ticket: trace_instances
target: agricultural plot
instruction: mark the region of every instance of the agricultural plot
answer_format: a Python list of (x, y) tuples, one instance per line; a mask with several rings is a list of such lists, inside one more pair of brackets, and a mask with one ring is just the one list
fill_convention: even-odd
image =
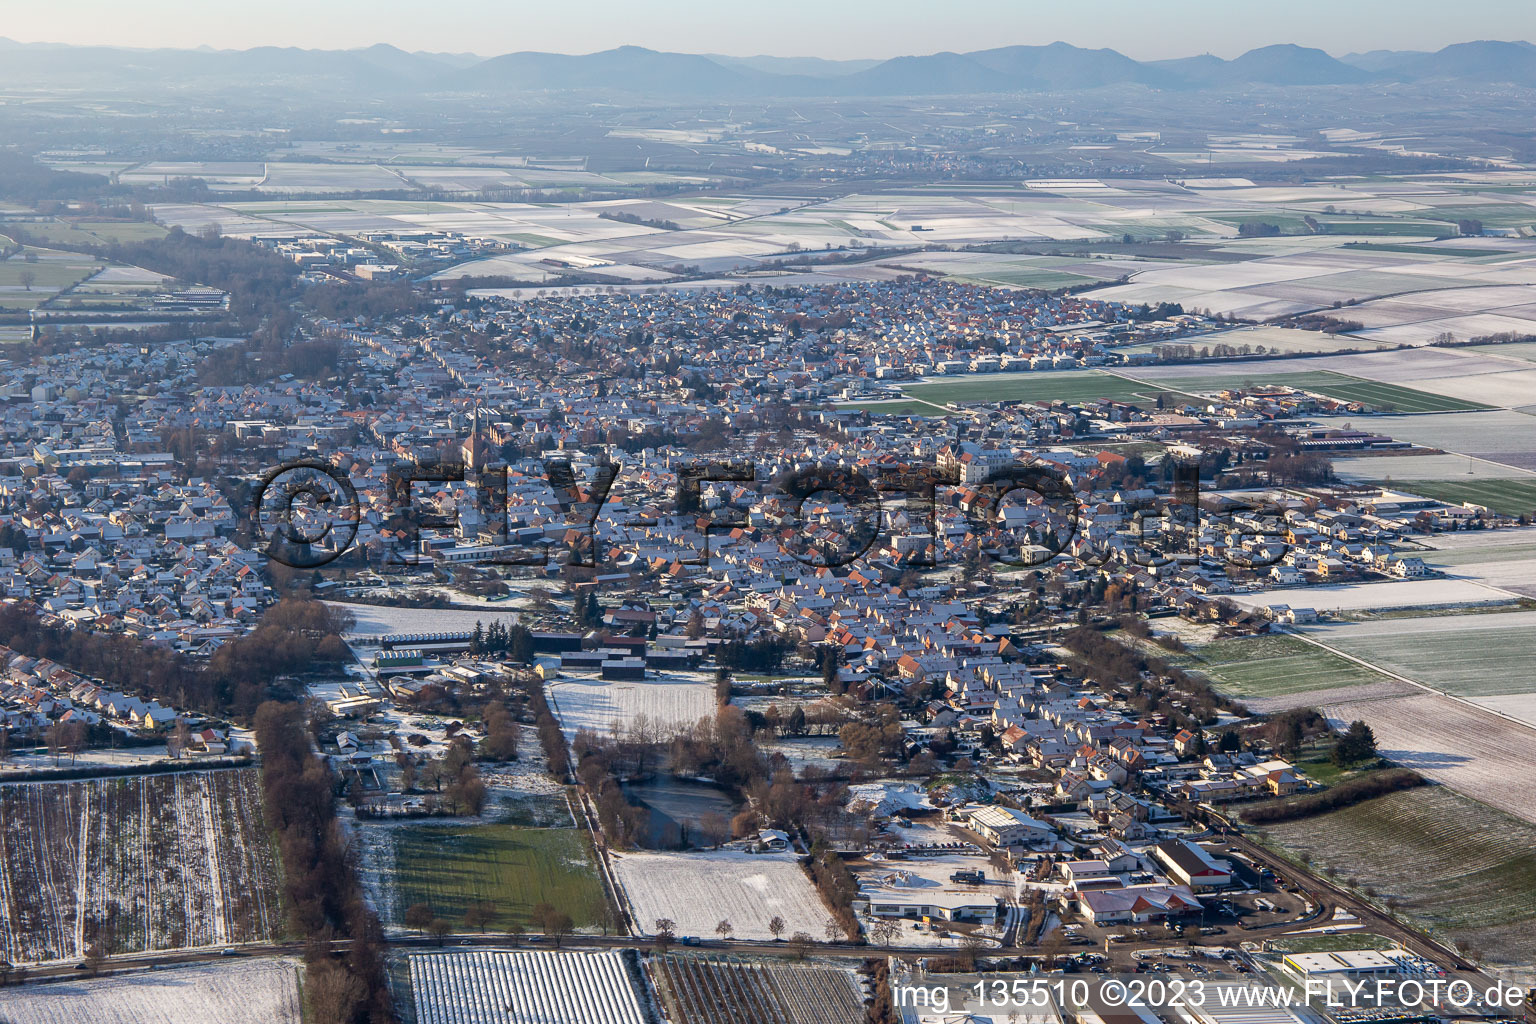
[[(1394, 453), (1333, 459), (1335, 473), (1342, 479), (1352, 482), (1389, 482), (1396, 489), (1409, 489), (1435, 482), (1464, 483), (1483, 480), (1500, 481), (1522, 475), (1507, 467), (1451, 454), (1398, 454)], [(1526, 475), (1526, 479), (1536, 481), (1536, 475)]]
[(768, 854), (754, 855), (729, 850), (680, 854), (642, 852), (610, 853), (611, 867), (629, 905), (637, 932), (653, 935), (657, 919), (673, 919), (676, 934), (712, 937), (720, 920), (730, 921), (733, 938), (766, 940), (773, 937), (768, 925), (775, 915), (784, 919), (786, 937), (800, 930), (814, 936), (822, 936), (830, 913), (795, 856)]
[(1451, 575), (1498, 587), (1526, 597), (1536, 598), (1536, 529), (1463, 532), (1437, 536), (1433, 541), (1435, 550), (1423, 552), (1421, 556), (1430, 565)]
[(1514, 612), (1494, 614), (1388, 619), (1307, 628), (1307, 635), (1353, 656), (1429, 686), (1456, 695), (1470, 697), (1536, 692), (1536, 612)]
[(495, 907), (490, 929), (503, 932), (516, 923), (529, 930), (538, 930), (531, 913), (536, 904), (547, 903), (570, 916), (577, 928), (592, 928), (603, 922), (607, 903), (585, 831), (568, 828), (533, 829), (501, 824), (458, 826), (415, 825), (387, 826), (393, 849), (392, 886), (387, 906), (379, 908), (390, 925), (403, 926), (405, 910), (416, 903), (428, 904), (438, 916), (461, 927), (465, 910), (473, 903), (488, 902)]
[(1263, 384), (1287, 386), (1347, 402), (1358, 402), (1378, 411), (1414, 413), (1486, 410), (1491, 406), (1452, 397), (1323, 370), (1282, 373), (1245, 371), (1239, 364), (1228, 371), (1199, 376), (1159, 380), (1160, 384), (1194, 393), (1211, 393), (1248, 384)]
[(571, 736), (584, 729), (601, 734), (607, 734), (615, 725), (622, 730), (627, 729), (643, 716), (651, 729), (666, 735), (689, 728), (701, 719), (713, 717), (716, 711), (716, 698), (713, 684), (702, 673), (688, 675), (662, 675), (635, 681), (602, 680), (588, 677), (560, 679), (546, 687), (550, 703), (566, 735)]
[(792, 966), (703, 955), (669, 954), (653, 958), (649, 965), (651, 976), (675, 1024), (844, 1024), (861, 1019), (864, 1012), (863, 995), (853, 972), (833, 967)]
[(289, 960), (251, 959), (225, 963), (164, 968), (160, 971), (80, 981), (65, 980), (48, 984), (6, 989), (0, 1000), (0, 1019), (17, 1024), (209, 1024), (301, 1024), (301, 1007), (298, 962)]
[(1451, 504), (1471, 503), (1484, 506), (1503, 514), (1512, 516), (1529, 515), (1536, 511), (1536, 477), (1527, 476), (1518, 478), (1488, 478), (1469, 481), (1459, 480), (1405, 480), (1394, 483), (1398, 488)]
[(1536, 780), (1529, 769), (1536, 754), (1536, 730), (1440, 694), (1423, 694), (1326, 706), (1320, 710), (1339, 725), (1362, 719), (1373, 729), (1381, 755), (1467, 796), (1526, 821), (1536, 822)]
[[(1392, 437), (1416, 444), (1471, 456), (1516, 469), (1536, 470), (1536, 417), (1513, 411), (1499, 411), (1455, 414), (1432, 414), (1398, 417), (1390, 423)], [(1317, 417), (1319, 426), (1336, 430), (1347, 423), (1360, 427), (1359, 417)]]
[(264, 822), (256, 770), (240, 769), (56, 783), (22, 783), (0, 786), (0, 904), (0, 956), (15, 962), (39, 962), (78, 958), (94, 942), (110, 954), (276, 940), (282, 931), (278, 896), (279, 871)]
[[(56, 250), (29, 248), (0, 262), (0, 310), (25, 310), (37, 307), (95, 273), (105, 265), (105, 261), (86, 255)], [(27, 262), (26, 255), (37, 256), (35, 262)]]
[(1470, 580), (1456, 579), (1420, 579), (1284, 588), (1234, 595), (1234, 602), (1245, 607), (1272, 607), (1282, 605), (1315, 609), (1320, 612), (1385, 610), (1413, 608), (1433, 608), (1508, 603), (1518, 595)]
[(28, 235), (49, 243), (62, 246), (79, 245), (103, 245), (115, 242), (131, 242), (164, 237), (166, 229), (155, 223), (143, 221), (63, 220), (28, 222), (26, 229)]
[(1174, 385), (1158, 382), (1145, 384), (1116, 375), (1092, 370), (1074, 372), (970, 375), (952, 380), (932, 380), (903, 387), (903, 393), (912, 399), (941, 406), (1008, 401), (1033, 402), (1086, 402), (1102, 399), (1153, 406), (1159, 393), (1169, 393), (1179, 400), (1188, 400), (1194, 396), (1174, 391)]
[(1469, 944), (1477, 957), (1496, 965), (1529, 965), (1536, 956), (1536, 862), (1529, 854), (1536, 845), (1536, 826), (1482, 806), (1441, 787), (1424, 787), (1394, 793), (1323, 815), (1278, 824), (1266, 829), (1266, 840), (1298, 855), (1310, 855), (1314, 868), (1335, 870), (1337, 878), (1363, 891), (1369, 889), (1408, 920), (1448, 940)]
[(407, 959), (417, 1024), (552, 1024), (557, 1021), (587, 1024), (642, 1024), (649, 1019), (623, 952), (478, 951), (411, 955)]
[(1326, 691), (1392, 681), (1387, 677), (1292, 636), (1275, 634), (1259, 636), (1227, 638), (1216, 640), (1198, 649), (1194, 667), (1213, 678), (1222, 692), (1238, 698), (1254, 697), (1267, 698), (1319, 691), (1318, 699), (1326, 699)]

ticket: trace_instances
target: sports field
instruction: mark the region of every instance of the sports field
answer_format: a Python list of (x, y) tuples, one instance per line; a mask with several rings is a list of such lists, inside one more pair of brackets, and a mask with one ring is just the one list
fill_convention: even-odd
[(1103, 399), (1147, 406), (1155, 406), (1157, 394), (1168, 394), (1179, 402), (1191, 400), (1194, 396), (1177, 392), (1173, 384), (1163, 382), (1143, 383), (1095, 370), (1050, 373), (980, 374), (949, 381), (915, 384), (902, 388), (909, 397), (941, 405), (1008, 401), (1080, 403)]
[(1230, 372), (1192, 377), (1181, 377), (1158, 381), (1167, 386), (1198, 393), (1211, 393), (1244, 385), (1278, 385), (1291, 387), (1347, 402), (1358, 402), (1382, 412), (1418, 413), (1485, 410), (1492, 406), (1328, 371), (1243, 373), (1240, 367), (1234, 367)]
[(1277, 634), (1218, 639), (1197, 650), (1191, 666), (1212, 677), (1221, 692), (1236, 697), (1273, 697), (1388, 681), (1387, 677), (1292, 636)]
[(487, 901), (495, 907), (491, 930), (505, 931), (515, 922), (532, 931), (539, 930), (530, 913), (536, 904), (547, 903), (570, 916), (578, 928), (597, 925), (603, 920), (605, 897), (585, 832), (574, 829), (534, 829), (503, 825), (437, 826), (425, 825), (400, 827), (395, 834), (395, 874), (391, 923), (402, 924), (406, 908), (418, 903), (428, 904), (436, 914), (462, 928), (464, 912), (474, 902)]

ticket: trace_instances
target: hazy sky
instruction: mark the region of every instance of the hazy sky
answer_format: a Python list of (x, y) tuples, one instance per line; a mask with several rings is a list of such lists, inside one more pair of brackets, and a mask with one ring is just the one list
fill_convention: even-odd
[(315, 48), (344, 48), (387, 42), (411, 50), (468, 51), (487, 55), (524, 49), (582, 53), (628, 43), (677, 51), (836, 57), (878, 57), (1064, 40), (1082, 46), (1109, 46), (1142, 60), (1210, 52), (1229, 58), (1256, 46), (1285, 41), (1320, 47), (1336, 54), (1369, 49), (1431, 49), (1470, 39), (1536, 39), (1536, 3), (1526, 0), (1134, 0), (776, 0), (748, 4), (730, 0), (577, 0), (570, 3), (516, 0), (261, 0), (0, 0), (0, 35), (18, 40), (141, 46), (216, 46), (292, 45)]

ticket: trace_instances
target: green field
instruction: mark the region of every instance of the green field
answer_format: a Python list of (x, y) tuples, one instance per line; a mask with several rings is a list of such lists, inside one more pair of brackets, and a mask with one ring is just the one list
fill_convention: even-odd
[(1422, 683), (1466, 698), (1528, 693), (1533, 689), (1532, 666), (1536, 664), (1536, 629), (1528, 612), (1449, 619), (1443, 616), (1430, 620), (1408, 618), (1333, 627), (1320, 632), (1317, 639), (1353, 656)]
[(1272, 697), (1387, 681), (1386, 677), (1292, 636), (1281, 634), (1220, 638), (1195, 651), (1190, 666), (1212, 677), (1221, 692), (1237, 697)]
[[(31, 263), (18, 256), (0, 262), (0, 309), (19, 310), (31, 309), (52, 298), (60, 291), (72, 286), (100, 269), (105, 263), (88, 256), (42, 250), (39, 254), (45, 257)], [(25, 274), (31, 281), (31, 289), (27, 290), (23, 279)]]
[(1146, 406), (1154, 406), (1159, 393), (1169, 394), (1180, 401), (1188, 401), (1192, 396), (1172, 390), (1173, 385), (1162, 382), (1143, 383), (1095, 370), (1046, 373), (970, 375), (962, 379), (913, 385), (902, 388), (909, 397), (941, 405), (1009, 401), (1034, 402), (1054, 401), (1078, 403), (1104, 399)]
[(1300, 389), (1343, 401), (1359, 402), (1380, 411), (1411, 413), (1488, 410), (1491, 406), (1327, 371), (1306, 371), (1286, 373), (1244, 373), (1240, 367), (1234, 367), (1230, 372), (1159, 380), (1164, 385), (1190, 391), (1211, 393), (1250, 384), (1281, 385)]
[(402, 923), (406, 908), (422, 902), (462, 930), (464, 910), (474, 901), (489, 901), (496, 907), (492, 930), (507, 930), (514, 922), (535, 931), (530, 910), (543, 901), (570, 915), (577, 928), (599, 925), (605, 917), (605, 897), (586, 832), (567, 828), (534, 829), (498, 824), (460, 826), (403, 826), (394, 835), (395, 869), (392, 923)]
[(1336, 878), (1397, 912), (1407, 920), (1448, 940), (1470, 943), (1475, 956), (1497, 964), (1529, 964), (1536, 960), (1536, 857), (1536, 826), (1469, 800), (1439, 785), (1397, 792), (1330, 813), (1273, 825), (1263, 830), (1264, 840), (1296, 859), (1309, 855), (1314, 870), (1331, 870)]
[(78, 221), (70, 222), (54, 220), (26, 224), (25, 229), (28, 234), (51, 243), (65, 246), (76, 245), (99, 245), (114, 242), (130, 242), (164, 237), (167, 229), (150, 222), (128, 221)]
[(1506, 479), (1477, 479), (1465, 481), (1446, 480), (1394, 481), (1392, 487), (1450, 503), (1470, 502), (1488, 507), (1499, 513), (1515, 516), (1536, 512), (1536, 477), (1526, 476)]

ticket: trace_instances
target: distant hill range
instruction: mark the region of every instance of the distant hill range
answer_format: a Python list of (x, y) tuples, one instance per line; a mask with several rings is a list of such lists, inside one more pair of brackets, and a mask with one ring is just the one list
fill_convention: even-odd
[(147, 50), (18, 43), (0, 37), (0, 85), (11, 90), (32, 88), (174, 92), (189, 89), (286, 90), (316, 88), (356, 91), (367, 96), (412, 93), (494, 93), (594, 92), (680, 98), (858, 97), (1078, 91), (1125, 85), (1170, 90), (1291, 86), (1332, 86), (1444, 81), (1536, 87), (1536, 48), (1525, 42), (1482, 41), (1453, 44), (1437, 52), (1375, 51), (1336, 58), (1321, 50), (1289, 44), (1266, 46), (1228, 60), (1209, 55), (1142, 63), (1111, 49), (1085, 49), (1063, 43), (849, 61), (767, 56), (740, 57), (662, 52), (630, 46), (580, 56), (526, 51), (485, 58), (473, 55), (409, 52), (384, 44), (356, 50), (309, 50), (266, 46), (244, 50)]

